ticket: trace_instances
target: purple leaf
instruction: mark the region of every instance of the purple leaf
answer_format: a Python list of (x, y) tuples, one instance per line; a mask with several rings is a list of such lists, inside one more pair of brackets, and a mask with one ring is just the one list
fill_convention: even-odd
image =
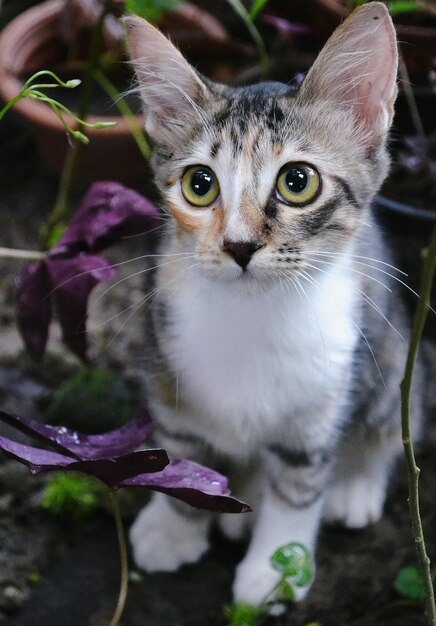
[(43, 356), (48, 338), (48, 331), (52, 313), (50, 295), (52, 285), (45, 261), (39, 261), (25, 268), (18, 278), (17, 293), (17, 321), (19, 330), (27, 350), (38, 361)]
[(75, 461), (71, 457), (60, 454), (56, 452), (49, 451), (22, 444), (5, 437), (0, 436), (0, 449), (8, 455), (26, 465), (31, 469), (32, 473), (36, 473), (48, 470), (61, 469), (66, 467)]
[(169, 462), (167, 454), (164, 449), (149, 449), (136, 452), (112, 459), (109, 458), (93, 460), (73, 461), (67, 469), (81, 472), (95, 476), (101, 480), (110, 488), (117, 488), (124, 480), (137, 475), (143, 472), (160, 472)]
[(106, 458), (115, 458), (134, 451), (148, 438), (152, 430), (152, 421), (150, 415), (145, 410), (141, 410), (121, 428), (103, 434), (95, 435), (88, 435), (73, 431), (63, 426), (55, 426), (41, 423), (29, 418), (25, 419), (0, 411), (0, 420), (22, 432), (37, 438), (75, 456), (79, 460), (96, 460)]
[(88, 298), (93, 287), (102, 281), (107, 280), (115, 275), (116, 271), (104, 257), (83, 254), (71, 259), (47, 258), (47, 265), (53, 285), (53, 298), (63, 335), (63, 340), (70, 349), (82, 359), (86, 360), (87, 339), (86, 332), (87, 308)]
[(53, 471), (63, 469), (80, 472), (94, 476), (103, 481), (109, 488), (113, 489), (126, 479), (144, 472), (159, 472), (170, 462), (165, 451), (161, 449), (150, 449), (136, 452), (113, 459), (109, 458), (93, 460), (78, 460), (70, 456), (22, 444), (5, 437), (0, 437), (0, 450), (29, 467), (32, 473), (36, 474), (42, 472)]
[(204, 509), (229, 513), (238, 513), (252, 511), (249, 505), (230, 496), (228, 490), (228, 482), (226, 478), (215, 471), (188, 460), (174, 460), (162, 471), (152, 474), (144, 474), (130, 478), (122, 482), (118, 487), (131, 486), (141, 486), (165, 493), (183, 501), (192, 506)]
[(135, 235), (148, 230), (155, 225), (159, 212), (155, 205), (132, 189), (127, 188), (116, 182), (106, 181), (93, 184), (85, 197), (81, 206), (76, 212), (67, 230), (59, 242), (51, 252), (51, 256), (68, 256), (81, 251), (95, 253), (127, 236)]

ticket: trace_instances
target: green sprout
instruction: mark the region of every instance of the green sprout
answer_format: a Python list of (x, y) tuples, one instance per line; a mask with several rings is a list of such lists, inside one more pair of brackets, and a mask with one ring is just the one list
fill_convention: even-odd
[[(281, 601), (292, 601), (296, 600), (295, 587), (303, 588), (309, 585), (313, 578), (313, 564), (308, 550), (300, 543), (292, 542), (281, 547), (274, 552), (270, 560), (272, 566), (280, 575), (280, 579), (267, 595), (257, 608), (244, 603), (235, 603), (225, 608), (225, 616), (228, 621), (228, 626), (262, 626), (266, 619), (272, 606)], [(320, 626), (318, 623), (307, 626)]]
[[(57, 100), (40, 91), (42, 89), (51, 89), (61, 87), (68, 89), (74, 89), (82, 83), (79, 79), (72, 79), (65, 82), (57, 76), (54, 72), (47, 70), (42, 70), (32, 75), (24, 84), (20, 92), (3, 107), (0, 111), (0, 121), (8, 110), (20, 100), (25, 98), (42, 102), (50, 106), (61, 122), (70, 136), (83, 143), (88, 144), (90, 139), (82, 132), (73, 128), (65, 117), (65, 113), (82, 126), (89, 128), (101, 129), (115, 126), (117, 122), (102, 122), (90, 123), (83, 120), (64, 105)], [(55, 82), (34, 82), (42, 76), (52, 78)]]

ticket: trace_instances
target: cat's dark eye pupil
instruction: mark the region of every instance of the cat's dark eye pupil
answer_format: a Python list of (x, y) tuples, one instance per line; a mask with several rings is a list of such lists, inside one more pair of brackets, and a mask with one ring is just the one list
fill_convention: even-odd
[(204, 169), (200, 169), (192, 174), (190, 183), (192, 191), (198, 196), (205, 196), (210, 190), (212, 186), (213, 182), (213, 176), (210, 171)]
[(287, 186), (291, 192), (296, 194), (300, 193), (305, 190), (308, 184), (308, 176), (306, 172), (302, 168), (298, 167), (291, 167), (287, 174), (285, 178)]

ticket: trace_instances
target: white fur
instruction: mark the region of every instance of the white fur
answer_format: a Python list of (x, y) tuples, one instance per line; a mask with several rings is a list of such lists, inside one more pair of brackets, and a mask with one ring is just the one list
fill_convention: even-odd
[(174, 510), (162, 494), (155, 494), (151, 503), (141, 511), (130, 530), (130, 538), (133, 548), (134, 559), (137, 566), (149, 572), (160, 571), (172, 572), (177, 570), (181, 565), (197, 561), (208, 548), (207, 530), (209, 521), (206, 517), (195, 518), (183, 517)]
[(401, 439), (398, 431), (391, 435), (370, 444), (366, 442), (359, 445), (358, 439), (351, 444), (347, 442), (342, 446), (333, 475), (333, 481), (326, 493), (323, 517), (327, 522), (339, 522), (350, 528), (361, 528), (380, 519), (382, 514), (389, 472), (396, 456), (401, 448)]
[(292, 419), (301, 412), (322, 424), (327, 416), (318, 414), (319, 397), (329, 397), (341, 384), (344, 372), (350, 365), (357, 333), (352, 321), (355, 295), (345, 268), (349, 261), (344, 255), (342, 264), (335, 267), (322, 278), (319, 288), (308, 289), (307, 294), (311, 304), (291, 286), (277, 282), (264, 285), (264, 290), (251, 290), (242, 276), (239, 281), (209, 281), (194, 271), (182, 274), (170, 297), (176, 316), (172, 342), (166, 347), (177, 371), (178, 383), (191, 408), (190, 427), (224, 453), (240, 457), (251, 454), (271, 433), (276, 433), (280, 428), (295, 429), (295, 436), (299, 439), (299, 427)]
[[(175, 412), (163, 406), (154, 407), (161, 419), (181, 424), (210, 442), (213, 448), (241, 462), (261, 453), (269, 439), (277, 441), (279, 432), (291, 432), (296, 443), (315, 447), (335, 430), (339, 404), (335, 394), (343, 393), (342, 380), (347, 380), (357, 333), (353, 322), (354, 298), (347, 269), (350, 260), (344, 255), (341, 262), (325, 274), (319, 288), (309, 292), (310, 305), (296, 290), (272, 283), (261, 289), (250, 289), (241, 276), (241, 281), (207, 281), (200, 273), (180, 271), (179, 280), (168, 283), (174, 286), (171, 295), (174, 313), (172, 341), (168, 348), (178, 376), (178, 385), (183, 391), (183, 405), (189, 400), (190, 412), (183, 408)], [(271, 567), (269, 559), (277, 548), (291, 541), (302, 542), (312, 553), (321, 514), (322, 499), (303, 509), (293, 509), (267, 488), (261, 503), (248, 553), (238, 568), (234, 588), (235, 599), (258, 605), (277, 582), (278, 574)], [(172, 571), (182, 564), (195, 561), (207, 548), (207, 518), (185, 519), (159, 497), (143, 512), (133, 526), (131, 537), (136, 564), (149, 571), (160, 570)], [(228, 534), (237, 538), (245, 531), (242, 526), (223, 519), (223, 525)], [(297, 599), (301, 599), (308, 590), (297, 589)], [(334, 396), (333, 408), (328, 409), (328, 399)]]
[[(309, 507), (299, 510), (294, 510), (290, 517), (288, 506), (269, 492), (263, 501), (248, 553), (237, 569), (234, 585), (234, 596), (236, 600), (250, 604), (257, 605), (264, 600), (278, 582), (281, 575), (270, 566), (270, 558), (277, 548), (290, 542), (298, 542), (305, 546), (309, 552), (313, 554), (315, 537), (318, 529), (322, 504), (322, 500), (319, 500)], [(301, 601), (307, 593), (308, 587), (301, 588), (295, 587), (296, 599)]]

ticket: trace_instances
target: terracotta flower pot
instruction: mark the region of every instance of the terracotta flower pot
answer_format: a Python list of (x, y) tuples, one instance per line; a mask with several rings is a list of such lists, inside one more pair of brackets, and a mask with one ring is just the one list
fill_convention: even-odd
[[(23, 78), (40, 69), (61, 68), (67, 58), (67, 52), (59, 34), (59, 19), (65, 0), (49, 0), (24, 12), (12, 21), (0, 34), (0, 98), (6, 103), (19, 93), (23, 83)], [(119, 116), (106, 116), (103, 111), (102, 115), (88, 117), (91, 123), (101, 120), (117, 122), (117, 126), (105, 129), (87, 129), (90, 145), (82, 147), (78, 167), (78, 175), (84, 182), (111, 178), (135, 187), (150, 176), (148, 166), (132, 138), (127, 121)], [(162, 27), (188, 57), (203, 69), (213, 74), (221, 59), (226, 58), (240, 48), (218, 21), (204, 10), (187, 3), (181, 5), (179, 11), (169, 15)], [(14, 106), (31, 124), (49, 166), (55, 173), (60, 171), (66, 154), (68, 143), (64, 127), (54, 112), (46, 105), (38, 101), (23, 99)], [(136, 115), (137, 120), (142, 128), (142, 115)]]

